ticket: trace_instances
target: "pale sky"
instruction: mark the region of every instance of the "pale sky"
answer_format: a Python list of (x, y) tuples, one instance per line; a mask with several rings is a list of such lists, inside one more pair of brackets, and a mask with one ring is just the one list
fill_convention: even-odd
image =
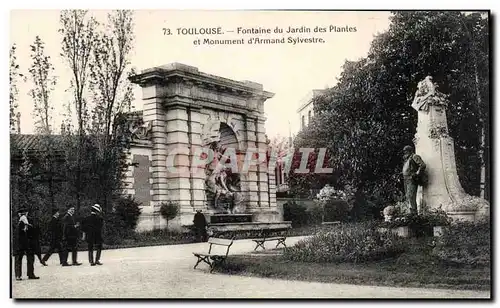
[[(370, 44), (375, 34), (385, 31), (389, 25), (389, 12), (356, 12), (236, 11), (151, 11), (141, 10), (135, 12), (135, 47), (131, 56), (132, 65), (140, 70), (173, 62), (178, 62), (197, 67), (203, 72), (235, 80), (249, 80), (263, 84), (265, 90), (276, 94), (264, 104), (267, 118), (266, 129), (269, 138), (277, 135), (288, 136), (290, 120), (292, 132), (296, 132), (299, 127), (297, 111), (299, 101), (313, 89), (321, 89), (335, 85), (345, 59), (356, 60), (367, 55)], [(27, 74), (30, 65), (29, 48), (38, 34), (46, 44), (46, 54), (51, 57), (60, 81), (52, 95), (52, 102), (55, 108), (53, 115), (53, 124), (56, 129), (60, 127), (63, 103), (71, 98), (71, 93), (67, 91), (71, 74), (60, 55), (59, 11), (12, 11), (10, 28), (11, 44), (17, 43), (17, 58), (22, 73)], [(340, 27), (356, 27), (357, 31), (349, 33), (333, 33), (270, 34), (262, 38), (289, 37), (320, 37), (327, 41), (323, 44), (234, 45), (210, 45), (194, 46), (192, 41), (203, 36), (164, 35), (162, 28), (169, 28), (176, 32), (176, 28), (222, 27), (223, 31), (236, 31), (219, 37), (209, 37), (220, 39), (242, 38), (246, 40), (259, 35), (236, 35), (237, 27), (247, 28), (258, 27), (274, 29), (278, 26), (283, 28), (304, 26), (313, 29), (317, 26), (328, 28), (330, 25)], [(31, 114), (33, 107), (30, 98), (27, 94), (31, 86), (30, 82), (19, 82), (19, 109), (21, 116), (21, 133), (33, 133), (34, 125)], [(135, 110), (142, 109), (141, 90), (138, 85), (135, 90)], [(89, 11), (102, 21), (105, 16), (106, 11)]]

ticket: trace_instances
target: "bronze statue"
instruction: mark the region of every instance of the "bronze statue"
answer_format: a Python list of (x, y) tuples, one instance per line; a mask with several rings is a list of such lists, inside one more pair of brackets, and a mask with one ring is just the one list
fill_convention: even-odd
[(403, 150), (404, 165), (402, 170), (405, 188), (405, 194), (410, 213), (414, 214), (417, 213), (417, 203), (416, 199), (417, 193), (417, 189), (419, 185), (421, 186), (425, 184), (425, 176), (424, 171), (426, 166), (420, 156), (414, 153), (412, 146), (405, 146)]

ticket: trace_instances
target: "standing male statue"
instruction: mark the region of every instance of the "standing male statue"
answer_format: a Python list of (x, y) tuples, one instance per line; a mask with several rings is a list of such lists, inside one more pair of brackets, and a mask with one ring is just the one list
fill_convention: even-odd
[(403, 153), (404, 163), (402, 172), (404, 181), (406, 201), (409, 207), (410, 213), (413, 214), (417, 213), (417, 189), (419, 185), (423, 185), (425, 182), (425, 176), (424, 172), (425, 168), (425, 164), (419, 155), (415, 154), (411, 146), (404, 146)]

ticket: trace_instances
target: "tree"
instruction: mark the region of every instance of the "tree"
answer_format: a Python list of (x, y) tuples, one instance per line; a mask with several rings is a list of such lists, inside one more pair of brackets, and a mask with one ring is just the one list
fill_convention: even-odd
[(169, 221), (175, 218), (179, 213), (179, 205), (172, 202), (165, 202), (167, 203), (162, 203), (160, 207), (160, 213), (167, 223), (167, 230)]
[(65, 59), (72, 73), (71, 85), (75, 107), (78, 125), (77, 127), (78, 139), (76, 186), (76, 206), (79, 211), (81, 202), (80, 197), (81, 190), (82, 154), (83, 156), (85, 130), (88, 124), (88, 119), (87, 100), (85, 96), (85, 91), (88, 86), (88, 80), (90, 73), (92, 57), (92, 53), (96, 44), (96, 32), (97, 22), (93, 17), (87, 18), (87, 10), (65, 10), (61, 12), (60, 19), (61, 27), (59, 31), (63, 35), (62, 44), (62, 52), (61, 56)]
[(9, 98), (10, 112), (10, 123), (9, 125), (11, 133), (16, 132), (16, 125), (19, 125), (16, 120), (17, 113), (16, 113), (18, 105), (17, 106), (18, 92), (17, 82), (19, 77), (23, 77), (23, 75), (19, 73), (19, 65), (17, 64), (16, 51), (17, 48), (15, 44), (11, 46), (9, 54), (10, 70), (9, 69), (10, 92)]
[[(417, 121), (416, 113), (410, 107), (418, 82), (430, 74), (442, 91), (450, 96), (448, 115), (450, 135), (454, 138), (458, 171), (464, 189), (471, 194), (479, 194), (481, 126), (481, 110), (489, 100), (487, 83), (487, 51), (484, 32), (481, 39), (476, 37), (480, 52), (476, 51), (478, 59), (480, 92), (483, 104), (477, 104), (474, 64), (470, 59), (470, 38), (465, 34), (459, 21), (485, 23), (476, 16), (462, 14), (458, 12), (405, 12), (394, 12), (388, 31), (377, 36), (372, 43), (368, 56), (358, 61), (346, 61), (341, 75), (336, 86), (328, 90), (325, 94), (314, 99), (315, 113), (312, 123), (298, 135), (295, 141), (295, 147), (328, 148), (330, 153), (329, 164), (335, 169), (329, 180), (334, 188), (336, 184), (353, 186), (356, 198), (353, 211), (357, 216), (378, 215), (380, 209), (399, 199), (403, 189), (400, 176), (401, 160), (401, 151), (404, 146), (412, 143)], [(308, 175), (307, 182), (295, 181), (303, 185), (309, 186), (318, 183), (317, 177)], [(304, 176), (291, 174), (292, 182)]]
[(50, 61), (50, 57), (45, 55), (44, 50), (44, 42), (37, 35), (34, 42), (31, 46), (31, 54), (32, 64), (29, 70), (34, 87), (29, 93), (33, 100), (34, 106), (34, 110), (35, 124), (38, 131), (44, 134), (51, 134), (51, 128), (50, 124), (53, 107), (50, 103), (50, 95), (56, 84), (56, 77), (52, 75), (54, 68)]
[(133, 12), (128, 10), (118, 10), (108, 14), (108, 22), (104, 30), (97, 36), (95, 48), (92, 55), (90, 84), (93, 95), (93, 109), (91, 113), (92, 124), (91, 131), (97, 140), (98, 154), (98, 160), (100, 161), (99, 178), (103, 193), (101, 197), (103, 204), (107, 207), (111, 206), (110, 197), (121, 188), (122, 172), (125, 167), (122, 158), (122, 153), (128, 149), (128, 145), (121, 142), (122, 136), (117, 136), (118, 118), (130, 110), (131, 103), (133, 99), (132, 86), (127, 77), (127, 70), (130, 64), (129, 58), (134, 38), (133, 31)]
[(133, 15), (132, 11), (126, 10), (118, 10), (108, 15), (108, 23), (105, 30), (99, 34), (93, 54), (93, 60), (90, 64), (91, 68), (91, 84), (95, 106), (92, 116), (94, 132), (105, 137), (104, 147), (110, 141), (113, 135), (113, 124), (117, 115), (125, 111), (129, 111), (131, 102), (133, 98), (131, 83), (128, 80), (126, 71), (130, 63), (129, 57), (134, 38), (133, 29)]

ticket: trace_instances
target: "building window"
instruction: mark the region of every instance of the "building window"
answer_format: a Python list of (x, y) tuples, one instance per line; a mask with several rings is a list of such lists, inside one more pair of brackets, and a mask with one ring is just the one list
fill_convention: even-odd
[(310, 123), (311, 122), (312, 114), (311, 110), (309, 110), (308, 113), (308, 123)]
[(303, 114), (302, 117), (301, 128), (304, 128), (305, 126), (305, 117)]

